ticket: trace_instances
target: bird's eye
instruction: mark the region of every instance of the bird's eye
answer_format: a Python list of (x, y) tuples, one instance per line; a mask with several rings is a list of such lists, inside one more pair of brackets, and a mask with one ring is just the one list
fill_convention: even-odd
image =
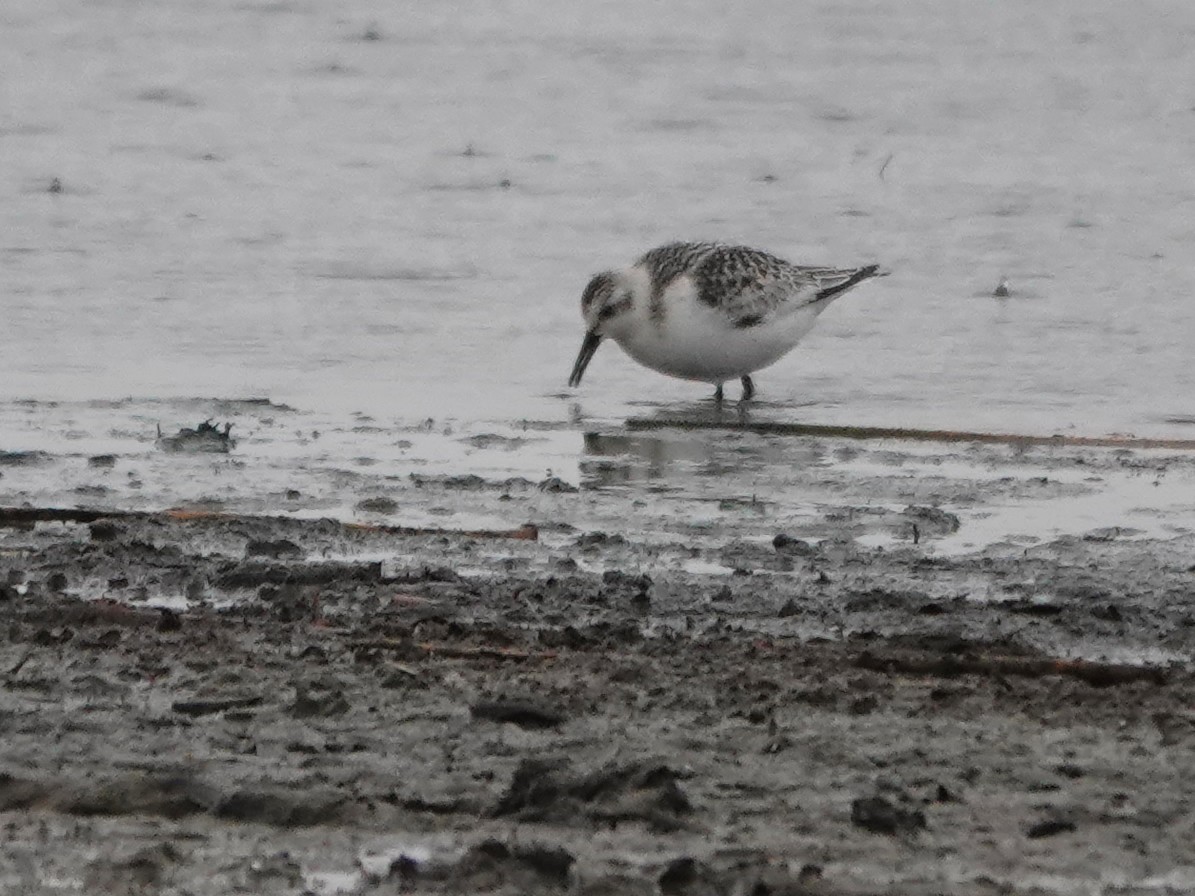
[(617, 301), (608, 303), (599, 311), (598, 316), (599, 322), (608, 320), (628, 310), (631, 305), (631, 297), (627, 295)]

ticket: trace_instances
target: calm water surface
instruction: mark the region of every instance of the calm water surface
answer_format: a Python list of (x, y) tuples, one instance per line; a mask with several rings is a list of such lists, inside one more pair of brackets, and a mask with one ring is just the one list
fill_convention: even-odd
[[(0, 9), (0, 399), (11, 445), (31, 438), (14, 401), (263, 396), (341, 422), (363, 412), (396, 427), (432, 417), (480, 427), (529, 420), (546, 429), (663, 413), (704, 413), (709, 387), (663, 378), (604, 346), (579, 391), (563, 386), (582, 335), (577, 300), (589, 275), (673, 238), (717, 238), (756, 244), (796, 261), (847, 265), (879, 259), (895, 273), (837, 303), (797, 351), (760, 376), (759, 418), (1017, 431), (1190, 435), (1194, 427), (1195, 240), (1195, 6), (1185, 2), (883, 2), (645, 4), (611, 0), (568, 13), (547, 2), (432, 4), (273, 2), (55, 3), (9, 0)], [(1013, 295), (990, 295), (1004, 277)]]

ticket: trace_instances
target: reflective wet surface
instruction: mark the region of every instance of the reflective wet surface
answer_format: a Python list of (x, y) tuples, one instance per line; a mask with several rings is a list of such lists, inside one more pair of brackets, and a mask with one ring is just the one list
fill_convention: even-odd
[(701, 403), (709, 387), (662, 378), (603, 346), (578, 393), (563, 387), (581, 336), (578, 299), (588, 276), (674, 237), (740, 240), (806, 263), (883, 262), (894, 274), (839, 301), (797, 351), (758, 377), (761, 414), (821, 422), (1038, 432), (1189, 433), (1195, 380), (1187, 355), (1195, 330), (1189, 250), (1195, 191), (1179, 177), (1195, 145), (1191, 7), (1160, 1), (1141, 14), (1118, 3), (1000, 4), (962, 15), (950, 3), (757, 5), (750, 14), (726, 4), (627, 10), (615, 1), (551, 16), (531, 2), (471, 10), (301, 3), (103, 4), (70, 11), (21, 0), (1, 12), (8, 102), (0, 119), (0, 290), (5, 304), (0, 400), (259, 396), (345, 421), (356, 411), (407, 425), (428, 417), (500, 424), (570, 421), (574, 401), (600, 423)]

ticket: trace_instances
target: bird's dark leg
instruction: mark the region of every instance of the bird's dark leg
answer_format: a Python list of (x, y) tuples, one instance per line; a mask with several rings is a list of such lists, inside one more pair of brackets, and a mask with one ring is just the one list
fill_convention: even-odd
[(742, 389), (742, 400), (750, 400), (755, 395), (755, 388), (752, 379), (748, 374), (741, 377)]
[(722, 383), (717, 383), (714, 395), (714, 399), (715, 403), (720, 405), (723, 401), (723, 387)]

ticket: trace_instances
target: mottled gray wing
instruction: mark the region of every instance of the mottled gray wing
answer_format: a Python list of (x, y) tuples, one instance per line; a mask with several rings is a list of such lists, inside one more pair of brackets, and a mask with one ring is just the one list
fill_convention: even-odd
[(800, 285), (791, 276), (792, 266), (770, 254), (746, 247), (727, 246), (714, 248), (701, 260), (692, 273), (699, 301), (721, 311), (738, 327), (755, 326), (772, 315)]
[(736, 327), (753, 327), (773, 316), (830, 299), (878, 272), (877, 266), (849, 269), (794, 266), (768, 253), (745, 247), (715, 247), (700, 261), (693, 272), (699, 300), (724, 312)]

